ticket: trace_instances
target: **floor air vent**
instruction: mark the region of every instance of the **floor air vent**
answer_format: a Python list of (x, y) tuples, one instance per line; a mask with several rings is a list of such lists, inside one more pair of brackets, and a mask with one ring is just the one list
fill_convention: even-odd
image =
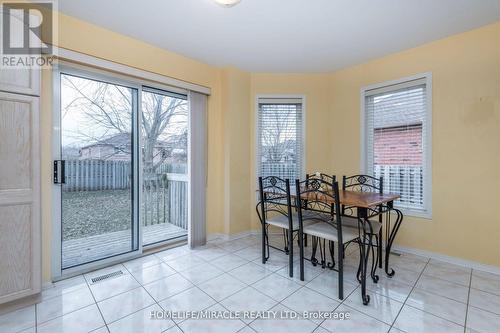
[(95, 277), (91, 279), (92, 284), (94, 284), (102, 281), (108, 279), (119, 276), (124, 274), (123, 271), (119, 270), (119, 271), (112, 272), (107, 274)]

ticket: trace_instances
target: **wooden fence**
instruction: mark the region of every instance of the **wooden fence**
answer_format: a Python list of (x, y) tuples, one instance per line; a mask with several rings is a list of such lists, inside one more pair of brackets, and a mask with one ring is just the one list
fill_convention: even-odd
[[(187, 202), (188, 178), (186, 172), (186, 164), (164, 164), (159, 167), (156, 175), (144, 177), (142, 189), (143, 193), (141, 206), (144, 226), (162, 223), (169, 223), (187, 230)], [(68, 192), (111, 190), (122, 190), (129, 189), (131, 185), (131, 163), (126, 161), (88, 160), (66, 160), (65, 183), (62, 189)]]
[(130, 162), (122, 161), (90, 160), (66, 160), (65, 165), (65, 184), (62, 191), (90, 191), (101, 190), (124, 189), (130, 188), (130, 182), (131, 166)]

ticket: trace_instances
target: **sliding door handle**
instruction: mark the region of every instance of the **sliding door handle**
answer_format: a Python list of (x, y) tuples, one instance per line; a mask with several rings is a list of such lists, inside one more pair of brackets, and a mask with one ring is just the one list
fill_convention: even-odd
[(54, 184), (65, 184), (65, 160), (54, 160), (53, 165), (53, 180)]

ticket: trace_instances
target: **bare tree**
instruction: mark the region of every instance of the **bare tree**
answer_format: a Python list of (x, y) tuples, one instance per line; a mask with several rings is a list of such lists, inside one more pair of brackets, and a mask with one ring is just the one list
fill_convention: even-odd
[(294, 108), (284, 108), (281, 106), (278, 108), (273, 105), (266, 105), (262, 116), (265, 122), (264, 126), (261, 126), (262, 150), (262, 155), (268, 163), (279, 163), (285, 161), (291, 152), (295, 153), (294, 148), (296, 144), (296, 139), (295, 135), (296, 129), (296, 119), (295, 114), (296, 112)]
[[(168, 134), (181, 132), (187, 136), (186, 122), (187, 116), (187, 104), (186, 100), (168, 97), (164, 95), (146, 92), (141, 95), (143, 99), (142, 104), (142, 126), (144, 133), (144, 140), (143, 165), (146, 173), (155, 173), (158, 166), (162, 164), (166, 158), (168, 154), (163, 154), (161, 150), (154, 149), (160, 138), (165, 137), (165, 142), (172, 138), (182, 140), (182, 136), (174, 136)], [(177, 140), (177, 144), (187, 146), (187, 140), (185, 143)], [(171, 133), (164, 133), (168, 127)]]
[[(63, 117), (74, 109), (80, 112), (84, 119), (82, 126), (74, 135), (79, 141), (90, 141), (98, 144), (113, 135), (126, 133), (130, 135), (132, 128), (133, 89), (122, 86), (63, 75), (61, 84), (70, 91), (71, 100), (64, 104)], [(188, 109), (186, 100), (144, 91), (142, 95), (142, 121), (141, 132), (143, 136), (143, 151), (142, 155), (145, 174), (154, 174), (159, 166), (163, 163), (168, 156), (162, 148), (160, 141), (164, 143), (168, 142), (172, 145), (183, 145), (183, 142), (171, 142), (180, 139), (186, 130)], [(121, 152), (130, 153), (131, 147), (131, 143), (116, 147), (116, 153)]]

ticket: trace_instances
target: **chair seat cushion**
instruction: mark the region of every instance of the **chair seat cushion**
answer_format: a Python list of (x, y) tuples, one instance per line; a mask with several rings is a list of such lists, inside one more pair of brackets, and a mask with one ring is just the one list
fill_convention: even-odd
[[(284, 215), (280, 214), (278, 215), (266, 220), (267, 223), (271, 225), (285, 229), (289, 229), (289, 224), (288, 217)], [(292, 217), (292, 224), (293, 230), (298, 230), (299, 228), (299, 223), (298, 214), (293, 212)], [(316, 223), (316, 221), (312, 221), (308, 220), (303, 222), (303, 226), (310, 225)]]
[[(319, 237), (328, 240), (336, 242), (338, 241), (338, 235), (337, 228), (330, 224), (322, 222), (320, 222), (310, 225), (304, 226), (303, 230), (305, 234), (310, 234), (308, 235)], [(359, 237), (356, 229), (350, 227), (342, 228), (342, 237), (343, 243), (347, 243)]]
[[(342, 221), (342, 226), (344, 227), (355, 228), (357, 231), (358, 225), (358, 220), (356, 217), (348, 216), (343, 216), (341, 217)], [(378, 221), (374, 220), (369, 220), (371, 224), (372, 228), (372, 233), (374, 234), (378, 234), (383, 224)], [(366, 226), (367, 231), (367, 233), (369, 228), (370, 227)]]

